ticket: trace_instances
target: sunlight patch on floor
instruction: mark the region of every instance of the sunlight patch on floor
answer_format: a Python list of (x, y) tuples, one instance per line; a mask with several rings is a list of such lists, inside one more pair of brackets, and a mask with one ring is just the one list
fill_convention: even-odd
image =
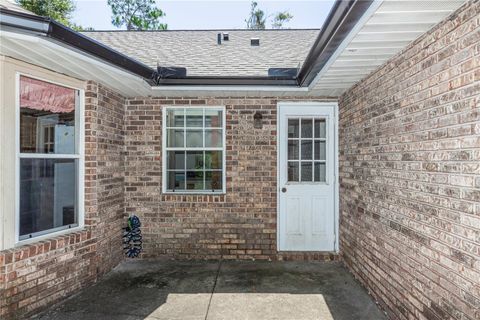
[(271, 320), (275, 319), (282, 320), (334, 320), (322, 294), (298, 294), (276, 293), (218, 293), (212, 294), (203, 293), (201, 294), (169, 294), (165, 303), (160, 306), (149, 315), (146, 319), (151, 320), (181, 320), (198, 320), (202, 319), (215, 320), (225, 319), (234, 320)]

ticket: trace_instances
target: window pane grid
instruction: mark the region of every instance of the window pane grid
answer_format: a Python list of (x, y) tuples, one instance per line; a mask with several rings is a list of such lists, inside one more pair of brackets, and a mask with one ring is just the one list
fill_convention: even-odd
[(326, 148), (327, 144), (326, 129), (326, 118), (302, 117), (297, 118), (288, 118), (287, 153), (287, 158), (288, 182), (326, 182)]
[[(217, 108), (166, 108), (166, 123), (171, 125), (172, 119), (168, 116), (175, 115), (181, 115), (184, 119), (182, 127), (178, 126), (167, 126), (165, 131), (167, 143), (165, 149), (167, 157), (166, 162), (170, 157), (170, 152), (184, 152), (183, 157), (183, 168), (177, 168), (173, 167), (167, 163), (166, 170), (166, 191), (193, 192), (197, 191), (217, 192), (223, 190), (223, 174), (224, 144), (223, 140), (224, 128), (214, 124), (223, 124), (223, 109)], [(176, 143), (170, 143), (170, 139), (171, 129), (183, 130), (183, 146), (177, 146)], [(207, 123), (207, 113), (208, 111), (209, 123)], [(201, 152), (201, 159), (200, 161), (198, 155)], [(172, 121), (177, 125), (178, 121)]]

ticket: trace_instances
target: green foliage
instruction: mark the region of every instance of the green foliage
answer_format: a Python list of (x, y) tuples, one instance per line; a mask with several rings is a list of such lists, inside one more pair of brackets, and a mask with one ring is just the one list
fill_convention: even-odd
[(85, 28), (72, 22), (71, 19), (72, 13), (75, 11), (76, 7), (72, 0), (16, 0), (19, 5), (25, 9), (30, 11), (38, 15), (48, 17), (56, 21), (77, 31), (92, 30), (94, 28)]
[(247, 25), (247, 29), (265, 29), (265, 24), (266, 20), (265, 13), (263, 10), (257, 8), (258, 4), (257, 2), (253, 1), (252, 1), (251, 5), (251, 9), (249, 18), (245, 20), (245, 21)]
[(167, 24), (160, 23), (159, 19), (166, 15), (163, 11), (156, 7), (155, 0), (107, 0), (112, 10), (112, 24), (117, 27), (126, 26), (127, 30), (167, 30)]
[(288, 23), (293, 17), (288, 11), (284, 11), (282, 12), (278, 12), (274, 17), (272, 21), (272, 28), (275, 29), (282, 29), (284, 24), (284, 23)]
[(72, 0), (17, 0), (17, 3), (22, 7), (38, 15), (42, 16), (46, 16), (51, 18), (67, 26), (70, 26), (71, 15), (75, 9), (75, 5)]
[[(245, 20), (247, 25), (247, 29), (265, 29), (266, 19), (266, 15), (264, 11), (258, 8), (258, 3), (252, 0), (250, 13), (249, 18)], [(271, 25), (273, 29), (282, 29), (285, 23), (289, 22), (293, 17), (288, 11), (283, 11), (278, 13), (272, 18)]]

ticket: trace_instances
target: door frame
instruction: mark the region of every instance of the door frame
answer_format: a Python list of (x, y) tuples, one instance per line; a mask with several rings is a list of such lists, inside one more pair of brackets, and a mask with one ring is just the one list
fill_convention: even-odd
[(283, 107), (308, 106), (329, 107), (333, 108), (334, 142), (334, 186), (334, 231), (335, 235), (334, 252), (339, 254), (339, 173), (339, 160), (338, 155), (339, 151), (338, 146), (339, 146), (338, 139), (338, 102), (334, 101), (330, 102), (300, 101), (279, 101), (277, 104), (277, 118), (276, 116), (277, 124), (276, 136), (277, 144), (277, 189), (276, 187), (277, 195), (277, 219), (276, 217), (277, 229), (276, 242), (277, 252), (280, 252), (280, 194), (281, 190), (280, 183), (280, 141), (279, 137), (281, 128), (280, 127), (280, 109)]

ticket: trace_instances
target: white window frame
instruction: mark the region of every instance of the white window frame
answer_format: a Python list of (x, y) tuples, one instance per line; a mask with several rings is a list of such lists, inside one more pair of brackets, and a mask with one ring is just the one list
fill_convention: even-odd
[[(82, 230), (84, 227), (84, 178), (85, 171), (84, 140), (85, 132), (84, 113), (85, 93), (83, 88), (75, 87), (26, 73), (20, 72), (16, 72), (15, 113), (15, 150), (16, 154), (15, 159), (15, 246), (19, 246), (57, 236)], [(20, 239), (20, 161), (22, 158), (39, 159), (74, 159), (78, 161), (77, 178), (77, 214), (77, 225), (73, 227), (63, 226), (34, 233), (32, 237), (24, 239)], [(54, 154), (32, 153), (20, 153), (20, 77), (22, 76), (42, 81), (52, 84), (76, 90), (78, 94), (78, 105), (75, 106), (75, 141), (76, 153), (72, 154)]]
[[(201, 105), (197, 106), (185, 105), (179, 106), (166, 106), (162, 108), (162, 193), (167, 194), (204, 194), (217, 195), (226, 193), (226, 116), (226, 110), (225, 106), (213, 106)], [(202, 190), (187, 190), (171, 191), (167, 189), (167, 151), (222, 151), (222, 191)], [(171, 147), (167, 147), (167, 129), (173, 129), (173, 127), (167, 127), (166, 117), (167, 117), (168, 110), (174, 110), (176, 109), (201, 109), (205, 111), (207, 109), (218, 110), (222, 110), (222, 147), (186, 147), (186, 146), (177, 148)], [(201, 128), (203, 132), (203, 139), (205, 139), (205, 124), (204, 122)], [(186, 135), (184, 132), (184, 138), (186, 142)], [(186, 127), (186, 122), (185, 125), (184, 130)], [(200, 130), (200, 127), (196, 128)]]

